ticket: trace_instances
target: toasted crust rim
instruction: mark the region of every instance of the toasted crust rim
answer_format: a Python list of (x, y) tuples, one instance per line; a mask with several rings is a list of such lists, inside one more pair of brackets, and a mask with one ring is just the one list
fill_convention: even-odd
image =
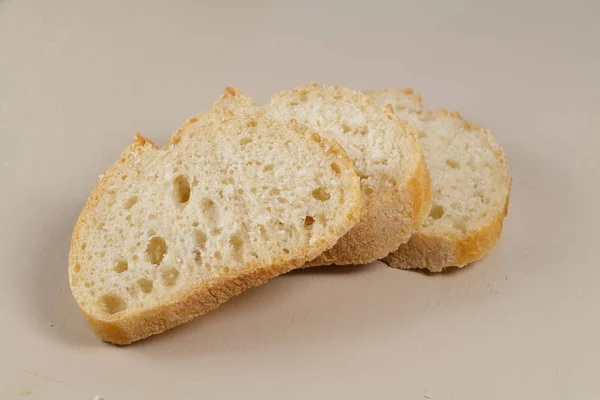
[[(444, 234), (417, 232), (411, 237), (409, 241), (381, 260), (391, 267), (406, 269), (427, 269), (432, 272), (439, 272), (448, 267), (462, 267), (482, 258), (495, 246), (502, 232), (504, 219), (508, 214), (508, 209), (512, 180), (508, 172), (505, 153), (495, 140), (494, 134), (489, 130), (477, 124), (466, 121), (458, 112), (444, 109), (439, 109), (434, 112), (420, 109), (411, 112), (428, 117), (442, 116), (457, 119), (462, 123), (465, 130), (474, 131), (486, 136), (489, 147), (493, 150), (496, 157), (500, 162), (503, 176), (509, 187), (497, 214), (486, 219), (486, 223), (480, 229), (462, 234)], [(384, 89), (376, 91), (368, 92), (375, 95), (384, 92), (394, 92), (394, 89)], [(399, 90), (403, 93), (408, 90), (410, 95), (416, 95), (412, 89)], [(417, 96), (418, 101), (421, 106), (421, 97)]]
[[(396, 177), (398, 182), (391, 190), (382, 191), (373, 196), (370, 201), (364, 204), (360, 222), (336, 243), (334, 247), (308, 263), (304, 267), (332, 265), (363, 264), (369, 263), (385, 256), (409, 240), (410, 236), (421, 227), (429, 211), (431, 198), (430, 176), (422, 153), (420, 144), (411, 126), (398, 118), (393, 110), (385, 109), (385, 117), (393, 121), (397, 126), (398, 134), (407, 134), (410, 141), (413, 152), (405, 158), (412, 163), (412, 169), (404, 176)], [(290, 92), (300, 92), (310, 90), (321, 90), (328, 87), (314, 83), (310, 83), (296, 88)], [(350, 90), (368, 104), (377, 107), (367, 96), (360, 92), (341, 87), (345, 90)], [(421, 98), (411, 88), (410, 93)]]
[[(285, 273), (313, 259), (324, 251), (332, 247), (340, 237), (346, 233), (359, 221), (361, 213), (361, 190), (357, 175), (348, 189), (353, 196), (348, 196), (353, 205), (349, 210), (345, 222), (340, 224), (339, 231), (334, 234), (329, 233), (312, 245), (295, 254), (279, 259), (266, 266), (251, 264), (205, 283), (195, 285), (190, 288), (177, 293), (168, 303), (144, 311), (123, 315), (117, 314), (100, 318), (90, 313), (78, 303), (83, 314), (98, 337), (105, 341), (116, 344), (125, 345), (172, 328), (216, 308), (224, 302), (250, 288), (264, 283), (275, 276)], [(137, 133), (133, 143), (122, 152), (120, 159), (110, 166), (100, 179), (91, 193), (74, 227), (69, 254), (69, 275), (72, 292), (76, 276), (74, 268), (78, 261), (77, 256), (81, 243), (82, 229), (88, 216), (97, 206), (112, 171), (134, 154), (159, 149), (153, 142)], [(317, 143), (328, 155), (335, 154), (337, 162), (341, 162), (349, 171), (354, 171), (352, 163), (339, 143), (327, 139), (304, 127), (292, 124), (310, 139)], [(226, 88), (220, 102), (241, 94), (238, 89)], [(196, 122), (196, 116), (185, 121), (184, 126)], [(174, 143), (170, 140), (164, 148)], [(173, 136), (181, 132), (181, 127)]]

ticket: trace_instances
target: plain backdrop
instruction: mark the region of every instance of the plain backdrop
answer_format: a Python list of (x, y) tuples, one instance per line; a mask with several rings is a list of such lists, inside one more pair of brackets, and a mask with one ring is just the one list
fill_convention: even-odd
[[(600, 264), (595, 254), (600, 243), (599, 220), (600, 2), (596, 1), (323, 1), (152, 1), (0, 0), (0, 368), (0, 398), (81, 400), (101, 394), (106, 400), (219, 398), (469, 399), (600, 399), (598, 364), (600, 328)], [(123, 349), (105, 344), (94, 338), (70, 294), (67, 277), (67, 257), (72, 227), (98, 177), (117, 157), (139, 131), (161, 145), (185, 119), (207, 108), (228, 84), (264, 103), (272, 93), (311, 81), (363, 89), (415, 87), (423, 96), (425, 107), (458, 109), (465, 118), (492, 129), (507, 154), (513, 185), (509, 214), (500, 243), (485, 259), (464, 269), (436, 275), (390, 269), (380, 263), (363, 266), (313, 269), (289, 274), (243, 294), (205, 316), (169, 332)]]

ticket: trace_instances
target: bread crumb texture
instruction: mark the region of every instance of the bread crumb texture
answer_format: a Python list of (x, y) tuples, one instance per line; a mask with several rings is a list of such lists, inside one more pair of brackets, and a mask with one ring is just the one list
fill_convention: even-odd
[(503, 221), (507, 211), (511, 180), (508, 173), (504, 151), (496, 142), (493, 133), (478, 125), (465, 121), (458, 113), (445, 110), (431, 112), (423, 109), (420, 96), (410, 89), (400, 90), (385, 90), (366, 93), (381, 107), (391, 104), (399, 118), (410, 123), (419, 138), (431, 176), (432, 194), (431, 208), (421, 230), (412, 237), (410, 241), (384, 259), (389, 265), (400, 268), (425, 268), (436, 272), (450, 266), (463, 266), (483, 257), (496, 243), (501, 233)]
[(347, 153), (360, 177), (363, 200), (363, 209), (360, 222), (332, 249), (313, 261), (310, 265), (345, 264), (367, 263), (383, 257), (403, 243), (420, 227), (428, 211), (430, 202), (430, 189), (429, 176), (419, 144), (410, 126), (400, 121), (393, 111), (377, 106), (362, 93), (345, 87), (325, 86), (311, 83), (286, 92), (277, 93), (267, 104), (267, 114), (273, 119), (284, 122), (295, 120), (325, 137), (340, 143)]
[(74, 297), (96, 333), (106, 341), (124, 344), (161, 332), (211, 310), (231, 297), (305, 263), (333, 246), (337, 240), (356, 224), (360, 216), (360, 183), (349, 159), (339, 145), (294, 122), (280, 123), (265, 116), (262, 108), (235, 89), (228, 88), (220, 100), (207, 111), (188, 120), (162, 149), (139, 134), (117, 162), (104, 173), (92, 193), (76, 224), (72, 239), (69, 264), (70, 283)]

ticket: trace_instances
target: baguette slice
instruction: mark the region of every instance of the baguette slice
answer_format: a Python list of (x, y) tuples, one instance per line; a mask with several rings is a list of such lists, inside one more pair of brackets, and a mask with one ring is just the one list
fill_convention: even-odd
[(400, 121), (391, 109), (380, 109), (361, 93), (347, 88), (321, 86), (313, 83), (299, 87), (291, 91), (277, 94), (267, 104), (267, 114), (274, 119), (285, 122), (293, 119), (326, 137), (338, 141), (344, 147), (361, 179), (363, 206), (360, 222), (330, 250), (307, 265), (354, 264), (368, 263), (385, 256), (410, 238), (412, 234), (420, 228), (429, 210), (430, 202), (430, 189), (429, 174), (417, 139), (410, 126)]
[(95, 332), (103, 340), (118, 344), (126, 344), (162, 332), (207, 312), (241, 292), (306, 263), (334, 245), (338, 239), (356, 224), (360, 215), (360, 183), (349, 159), (339, 145), (294, 122), (282, 124), (265, 117), (261, 109), (234, 89), (228, 89), (222, 98), (209, 110), (187, 121), (166, 147), (160, 149), (139, 134), (117, 162), (108, 169), (94, 189), (74, 228), (69, 261), (69, 275), (72, 292), (79, 306)]
[(496, 243), (501, 233), (504, 218), (507, 214), (511, 183), (503, 150), (496, 142), (492, 132), (480, 126), (466, 121), (456, 112), (440, 110), (434, 113), (424, 110), (419, 96), (410, 89), (400, 90), (385, 90), (367, 93), (381, 107), (392, 104), (398, 116), (412, 125), (420, 140), (431, 175), (432, 189), (432, 207), (422, 229), (396, 251), (382, 260), (389, 265), (398, 268), (424, 268), (436, 273), (449, 266), (461, 267), (483, 257)]

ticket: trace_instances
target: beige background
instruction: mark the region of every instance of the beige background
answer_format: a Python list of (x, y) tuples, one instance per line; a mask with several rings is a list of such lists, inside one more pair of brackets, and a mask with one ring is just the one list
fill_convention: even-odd
[[(599, 219), (600, 2), (506, 1), (485, 5), (478, 1), (427, 1), (376, 3), (349, 7), (348, 2), (206, 1), (65, 1), (0, 0), (0, 399), (87, 399), (100, 394), (107, 400), (209, 398), (242, 398), (539, 399), (600, 399), (600, 292)], [(382, 264), (295, 272), (245, 293), (212, 313), (167, 333), (124, 349), (105, 345), (93, 337), (69, 293), (66, 267), (71, 228), (97, 178), (139, 131), (161, 144), (187, 118), (215, 101), (225, 85), (234, 85), (263, 102), (271, 93), (310, 81), (367, 89), (411, 86), (422, 92), (426, 106), (456, 109), (469, 119), (490, 127), (506, 150), (514, 181), (509, 215), (501, 242), (484, 260), (468, 268), (434, 276), (390, 269)]]

